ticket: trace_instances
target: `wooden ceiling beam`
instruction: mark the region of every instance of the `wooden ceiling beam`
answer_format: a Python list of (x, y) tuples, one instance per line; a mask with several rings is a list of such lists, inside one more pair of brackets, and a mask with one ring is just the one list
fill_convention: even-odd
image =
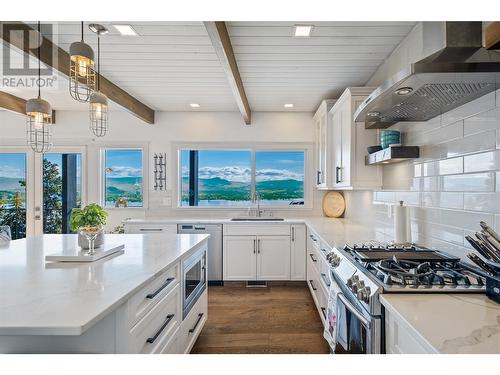
[[(141, 102), (100, 74), (100, 91), (108, 97), (108, 99), (119, 105), (140, 119), (149, 124), (154, 124), (155, 116), (154, 110)], [(40, 60), (46, 65), (50, 66), (69, 78), (70, 70), (70, 54), (47, 38), (43, 37), (40, 53)], [(20, 50), (37, 58), (37, 54), (32, 50), (25, 48), (24, 37), (24, 32), (26, 31), (38, 33), (28, 25), (22, 22), (6, 22), (0, 21), (0, 38), (12, 46)], [(11, 28), (10, 25), (15, 25), (16, 30), (9, 32), (4, 32), (7, 28)]]
[(500, 49), (500, 22), (496, 21), (498, 22), (493, 22), (486, 27), (485, 32), (484, 39), (485, 41), (485, 48), (488, 49)]
[[(26, 115), (26, 100), (24, 99), (2, 91), (0, 91), (0, 108), (23, 115)], [(55, 124), (56, 115), (56, 111), (52, 109), (52, 123)]]
[(232, 91), (244, 120), (245, 124), (250, 125), (251, 123), (251, 111), (237, 64), (233, 49), (225, 22), (221, 21), (217, 21), (213, 22), (204, 22), (206, 28), (214, 48), (218, 56), (229, 82)]

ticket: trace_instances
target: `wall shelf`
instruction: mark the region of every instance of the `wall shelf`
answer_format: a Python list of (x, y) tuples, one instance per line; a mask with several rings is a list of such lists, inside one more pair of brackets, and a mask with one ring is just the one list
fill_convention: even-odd
[(387, 148), (368, 155), (365, 158), (365, 165), (373, 165), (395, 163), (400, 162), (419, 157), (419, 146), (390, 146)]

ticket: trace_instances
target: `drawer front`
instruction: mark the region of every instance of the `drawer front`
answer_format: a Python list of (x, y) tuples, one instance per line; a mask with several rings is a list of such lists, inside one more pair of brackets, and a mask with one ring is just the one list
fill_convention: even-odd
[(315, 273), (319, 273), (320, 269), (320, 258), (318, 253), (314, 249), (312, 250), (308, 250), (307, 253), (307, 261), (315, 271)]
[(124, 227), (125, 233), (130, 234), (139, 234), (156, 233), (173, 234), (177, 234), (177, 224), (129, 224), (125, 223)]
[(265, 222), (267, 223), (253, 224), (228, 224), (224, 225), (224, 235), (259, 235), (286, 236), (290, 236), (290, 224), (280, 224)]
[(128, 350), (132, 353), (153, 353), (158, 351), (159, 346), (163, 346), (166, 341), (171, 337), (178, 327), (181, 321), (180, 298), (180, 288), (177, 284), (162, 300), (158, 302), (150, 312), (130, 330), (128, 337)]
[(207, 291), (205, 290), (184, 320), (181, 325), (179, 336), (179, 340), (181, 353), (189, 353), (201, 331), (208, 317), (208, 306)]
[(128, 312), (128, 316), (129, 328), (133, 327), (136, 323), (146, 315), (155, 305), (157, 303), (177, 285), (179, 284), (180, 277), (179, 264), (177, 264), (161, 274), (155, 277), (155, 279), (129, 299), (127, 308)]
[(180, 327), (179, 327), (171, 334), (173, 335), (167, 339), (165, 344), (158, 345), (158, 351), (155, 352), (155, 354), (182, 354), (181, 349), (180, 351), (179, 337)]

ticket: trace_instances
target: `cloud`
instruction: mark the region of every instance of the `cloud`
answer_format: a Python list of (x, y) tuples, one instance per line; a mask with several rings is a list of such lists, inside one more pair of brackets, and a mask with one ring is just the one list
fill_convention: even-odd
[[(215, 167), (207, 167), (199, 168), (199, 178), (203, 179), (220, 178), (228, 181), (241, 182), (251, 182), (251, 169), (237, 166)], [(291, 179), (296, 180), (303, 181), (304, 178), (303, 174), (298, 173), (285, 169), (273, 169), (269, 168), (267, 169), (260, 169), (256, 171), (256, 180), (259, 181), (282, 180), (287, 180)], [(183, 167), (182, 174), (184, 177), (188, 176), (188, 169)]]
[(250, 168), (244, 168), (236, 166), (227, 166), (225, 167), (203, 167), (199, 169), (199, 178), (205, 179), (216, 178), (220, 178), (228, 181), (245, 182), (251, 182), (251, 172)]
[(298, 173), (285, 169), (273, 169), (269, 168), (267, 169), (260, 169), (256, 171), (256, 180), (259, 181), (282, 180), (294, 180), (303, 181), (304, 177), (303, 174)]
[(107, 168), (107, 177), (142, 177), (142, 170), (141, 168), (137, 168), (125, 166), (112, 166), (114, 167)]
[(25, 176), (23, 172), (20, 168), (17, 168), (9, 166), (0, 166), (0, 177), (13, 178), (25, 178)]

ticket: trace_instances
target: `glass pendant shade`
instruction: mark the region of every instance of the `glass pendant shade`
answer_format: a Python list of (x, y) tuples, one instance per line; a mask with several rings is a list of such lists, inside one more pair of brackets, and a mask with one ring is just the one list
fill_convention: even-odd
[(90, 100), (90, 128), (93, 134), (98, 137), (102, 137), (106, 135), (108, 127), (108, 104), (107, 97), (99, 91), (95, 91), (97, 92), (92, 93)]
[(92, 93), (95, 89), (96, 76), (94, 66), (94, 53), (91, 47), (82, 41), (78, 42), (75, 42), (70, 45), (70, 73), (69, 77), (70, 91), (71, 96), (76, 100), (80, 102), (88, 102)]
[(26, 102), (27, 138), (27, 143), (34, 152), (41, 153), (47, 152), (52, 147), (52, 112), (50, 104), (39, 97), (34, 99), (30, 99)]

